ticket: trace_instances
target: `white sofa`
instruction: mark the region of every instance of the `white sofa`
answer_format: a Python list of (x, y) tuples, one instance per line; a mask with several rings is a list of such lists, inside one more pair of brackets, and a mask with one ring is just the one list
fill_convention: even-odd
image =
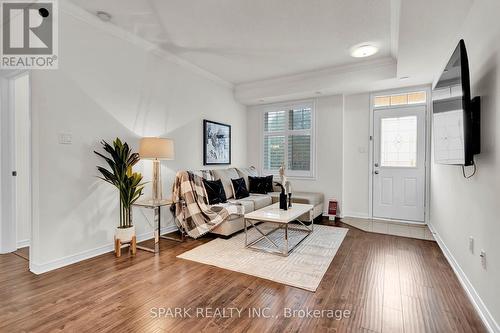
[[(241, 203), (244, 207), (246, 213), (265, 207), (279, 201), (279, 195), (278, 188), (274, 187), (276, 192), (271, 192), (267, 194), (250, 194), (250, 196), (242, 199), (236, 200), (234, 196), (231, 179), (244, 178), (248, 189), (248, 176), (259, 176), (257, 170), (253, 167), (247, 168), (238, 168), (218, 169), (198, 171), (190, 171), (206, 179), (213, 180), (220, 179), (224, 187), (225, 193), (228, 201)], [(314, 205), (313, 216), (303, 215), (299, 219), (303, 221), (309, 221), (322, 215), (323, 210), (324, 196), (322, 193), (310, 192), (292, 192), (292, 203), (305, 203)], [(224, 236), (229, 236), (244, 229), (244, 219), (240, 216), (230, 216), (227, 220), (214, 229), (212, 233)]]

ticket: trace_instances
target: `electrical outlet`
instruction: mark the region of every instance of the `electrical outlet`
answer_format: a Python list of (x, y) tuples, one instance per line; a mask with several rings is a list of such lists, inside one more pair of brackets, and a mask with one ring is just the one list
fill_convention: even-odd
[(469, 251), (472, 253), (474, 253), (474, 239), (471, 235), (469, 238)]
[(485, 268), (486, 270), (486, 252), (483, 250), (481, 250), (480, 255), (481, 260), (481, 264), (484, 270)]

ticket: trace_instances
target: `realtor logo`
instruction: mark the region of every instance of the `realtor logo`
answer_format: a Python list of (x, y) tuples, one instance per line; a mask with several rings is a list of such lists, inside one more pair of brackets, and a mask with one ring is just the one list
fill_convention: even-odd
[(57, 69), (58, 62), (57, 51), (58, 24), (57, 9), (55, 1), (51, 0), (47, 0), (39, 2), (31, 2), (11, 0), (0, 0), (2, 31), (0, 69)]

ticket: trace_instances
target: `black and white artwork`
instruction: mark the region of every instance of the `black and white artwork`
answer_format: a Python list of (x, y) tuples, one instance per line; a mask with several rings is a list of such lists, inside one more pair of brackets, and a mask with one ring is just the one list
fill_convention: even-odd
[(224, 124), (207, 120), (203, 120), (204, 136), (204, 165), (214, 165), (231, 164), (231, 126)]

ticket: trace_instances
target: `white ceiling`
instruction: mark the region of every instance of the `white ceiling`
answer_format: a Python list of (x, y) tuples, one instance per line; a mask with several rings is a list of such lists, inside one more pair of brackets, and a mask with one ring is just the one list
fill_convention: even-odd
[(380, 46), (380, 52), (373, 58), (388, 57), (391, 50), (391, 29), (390, 0), (347, 0), (343, 1), (323, 0), (133, 0), (72, 0), (76, 4), (93, 13), (101, 9), (111, 14), (113, 23), (150, 41), (210, 72), (232, 83), (237, 83), (253, 81), (323, 68), (354, 63), (360, 60), (350, 57), (349, 50), (352, 45), (370, 41)]
[[(458, 40), (458, 32), (474, 0), (239, 0), (70, 0), (91, 13), (101, 10), (112, 14), (111, 23), (145, 39), (228, 82), (234, 84), (236, 98), (245, 105), (326, 94), (365, 92), (431, 83), (445, 64)], [(374, 43), (380, 47), (379, 53), (367, 59), (352, 58), (349, 53), (351, 46), (365, 42)], [(410, 76), (405, 81), (398, 79), (404, 76)]]

